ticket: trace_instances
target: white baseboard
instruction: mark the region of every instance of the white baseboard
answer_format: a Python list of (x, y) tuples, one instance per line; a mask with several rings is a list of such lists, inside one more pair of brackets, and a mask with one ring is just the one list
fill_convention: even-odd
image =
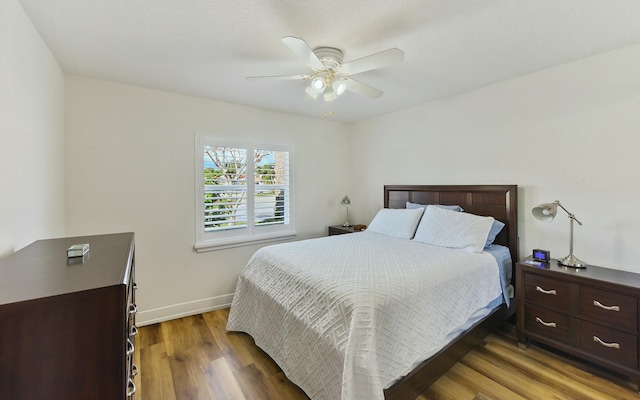
[(225, 295), (172, 305), (144, 311), (139, 311), (136, 316), (136, 324), (138, 327), (178, 318), (194, 315), (230, 306), (234, 293)]

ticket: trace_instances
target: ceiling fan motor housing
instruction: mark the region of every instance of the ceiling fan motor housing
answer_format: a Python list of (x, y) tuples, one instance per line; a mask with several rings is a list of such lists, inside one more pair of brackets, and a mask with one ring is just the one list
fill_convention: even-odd
[(343, 59), (343, 52), (337, 48), (327, 47), (318, 47), (313, 50), (313, 52), (325, 67), (327, 69), (331, 69), (336, 72), (338, 68), (342, 63)]

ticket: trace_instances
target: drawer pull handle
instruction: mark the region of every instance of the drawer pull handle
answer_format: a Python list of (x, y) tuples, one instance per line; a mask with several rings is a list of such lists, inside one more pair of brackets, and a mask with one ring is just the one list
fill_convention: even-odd
[(133, 337), (137, 335), (138, 334), (138, 330), (136, 326), (134, 324), (131, 328), (130, 333), (130, 337)]
[(547, 327), (551, 327), (555, 328), (556, 327), (556, 323), (554, 322), (546, 322), (541, 319), (542, 318), (537, 317), (535, 318), (537, 322)]
[(544, 294), (551, 295), (557, 295), (556, 290), (546, 290), (540, 287), (541, 286), (536, 286), (536, 291), (540, 292)]
[(133, 289), (136, 290), (138, 289), (138, 287), (137, 283), (134, 282), (133, 285)]
[(135, 350), (135, 348), (133, 342), (129, 339), (127, 339), (127, 348), (126, 355), (128, 356), (133, 354)]
[(132, 365), (131, 376), (133, 377), (137, 376), (139, 372), (138, 367), (134, 364)]
[(615, 305), (613, 306), (606, 306), (600, 303), (599, 301), (595, 300), (593, 302), (594, 306), (596, 306), (608, 311), (620, 311), (620, 307)]
[(129, 314), (136, 314), (138, 311), (137, 305), (132, 303), (132, 304), (129, 305)]
[(603, 341), (599, 338), (597, 336), (593, 336), (593, 340), (598, 343), (606, 347), (610, 348), (614, 348), (619, 349), (620, 347), (621, 346), (617, 343), (608, 343)]
[(129, 398), (134, 395), (137, 389), (135, 384), (133, 380), (129, 378), (128, 385), (127, 397), (129, 397)]

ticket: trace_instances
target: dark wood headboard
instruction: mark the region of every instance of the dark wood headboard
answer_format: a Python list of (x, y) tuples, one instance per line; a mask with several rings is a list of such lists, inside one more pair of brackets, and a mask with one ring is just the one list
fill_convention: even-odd
[(467, 212), (483, 216), (490, 216), (506, 224), (496, 238), (495, 243), (509, 247), (514, 265), (519, 258), (518, 251), (517, 191), (517, 185), (384, 185), (384, 208), (405, 208), (407, 201), (422, 204), (460, 205)]

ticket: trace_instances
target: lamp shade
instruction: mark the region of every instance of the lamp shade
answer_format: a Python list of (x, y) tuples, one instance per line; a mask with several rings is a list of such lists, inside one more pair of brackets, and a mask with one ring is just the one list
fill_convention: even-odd
[(323, 96), (325, 101), (328, 102), (333, 101), (337, 98), (337, 94), (332, 89), (328, 87), (324, 92), (324, 94)]
[(318, 93), (309, 86), (304, 91), (314, 100), (318, 98)]
[(335, 79), (332, 83), (331, 85), (333, 90), (336, 95), (337, 96), (338, 96), (342, 95), (345, 91), (347, 87), (347, 83), (345, 80), (341, 79)]
[(311, 84), (310, 86), (313, 91), (319, 94), (323, 93), (326, 87), (326, 84), (324, 78), (319, 76), (312, 79)]
[(558, 203), (544, 203), (537, 206), (532, 209), (532, 213), (535, 218), (544, 222), (551, 222), (555, 217), (557, 213), (557, 209)]

